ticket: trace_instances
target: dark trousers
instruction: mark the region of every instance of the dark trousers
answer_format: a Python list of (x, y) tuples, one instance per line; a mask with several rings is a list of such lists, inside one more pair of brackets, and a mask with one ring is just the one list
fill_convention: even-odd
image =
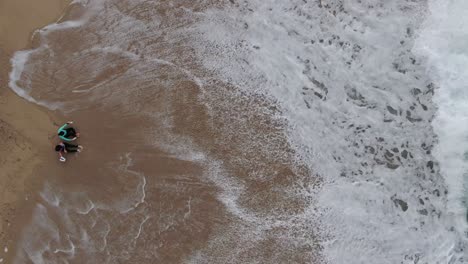
[(65, 146), (65, 150), (68, 152), (77, 152), (78, 150), (78, 145), (71, 144), (69, 143), (63, 142), (63, 143)]

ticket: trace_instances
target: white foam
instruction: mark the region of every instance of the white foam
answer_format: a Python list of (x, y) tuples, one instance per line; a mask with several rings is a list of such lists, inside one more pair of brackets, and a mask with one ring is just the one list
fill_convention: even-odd
[(85, 21), (81, 20), (68, 20), (70, 21), (66, 21), (58, 23), (53, 23), (46, 26), (38, 30), (38, 32), (42, 34), (46, 34), (51, 32), (53, 31), (57, 31), (66, 29), (79, 27), (83, 25)]
[(51, 186), (50, 183), (46, 182), (44, 185), (44, 189), (40, 192), (40, 196), (50, 205), (56, 207), (58, 207), (60, 204), (60, 198), (57, 193), (56, 193), (53, 191)]
[(16, 94), (33, 103), (43, 106), (52, 110), (55, 110), (61, 107), (62, 104), (58, 102), (56, 103), (51, 103), (46, 101), (38, 100), (34, 99), (30, 94), (30, 89), (29, 84), (25, 87), (20, 87), (17, 83), (21, 80), (22, 74), (23, 74), (29, 58), (31, 54), (38, 50), (26, 50), (22, 51), (16, 51), (11, 59), (12, 69), (9, 75), (9, 86)]
[(96, 208), (94, 203), (90, 200), (88, 198), (87, 203), (87, 204), (85, 208), (86, 209), (80, 210), (78, 208), (76, 209), (75, 209), (77, 213), (84, 215), (85, 215), (89, 214), (92, 210)]
[(31, 97), (28, 94), (25, 90), (20, 88), (17, 84), (17, 83), (20, 79), (24, 69), (26, 63), (30, 55), (33, 51), (29, 50), (25, 50), (27, 51), (19, 51), (15, 53), (11, 60), (12, 66), (12, 70), (9, 75), (10, 80), (9, 81), (9, 86), (20, 96), (25, 98), (30, 101), (35, 102), (35, 100)]
[[(388, 117), (387, 105), (410, 110), (414, 103), (409, 90), (413, 87), (424, 87), (429, 79), (416, 62), (410, 63), (411, 34), (417, 27), (424, 7), (421, 3), (402, 1), (381, 1), (327, 2), (328, 7), (319, 9), (315, 3), (300, 1), (272, 1), (249, 1), (232, 8), (208, 10), (202, 24), (191, 32), (197, 37), (196, 49), (206, 68), (217, 74), (221, 80), (249, 92), (264, 94), (277, 100), (281, 113), (289, 124), (290, 143), (297, 149), (313, 171), (322, 177), (323, 183), (316, 211), (310, 210), (309, 217), (318, 220), (324, 228), (321, 233), (325, 256), (330, 263), (398, 263), (411, 260), (432, 263), (460, 260), (454, 251), (460, 250), (459, 234), (450, 231), (451, 220), (444, 207), (444, 183), (439, 176), (424, 172), (425, 162), (429, 157), (419, 146), (424, 142), (431, 141), (433, 135), (428, 122), (413, 123), (402, 117), (393, 118), (389, 124), (382, 121)], [(395, 170), (376, 164), (373, 156), (367, 156), (359, 150), (366, 144), (377, 146), (376, 137), (386, 138), (385, 148), (398, 147), (407, 140), (411, 143), (408, 149), (416, 157)], [(255, 215), (243, 211), (236, 203), (236, 193), (228, 190), (221, 195), (221, 200), (231, 212), (245, 221), (256, 221)], [(350, 126), (369, 125), (373, 134), (363, 137), (346, 128)], [(409, 209), (401, 210), (392, 199), (396, 196), (409, 203)], [(214, 178), (217, 184), (229, 186), (234, 183)], [(416, 111), (429, 121), (431, 111)], [(419, 196), (428, 198), (423, 207), (418, 200)], [(441, 198), (431, 193), (435, 188), (441, 192)], [(351, 102), (360, 98), (365, 101), (363, 105)], [(349, 89), (356, 91), (359, 96), (349, 96)], [(417, 173), (422, 173), (431, 179), (418, 178)], [(421, 208), (427, 208), (428, 215), (420, 214)], [(366, 169), (362, 162), (372, 164), (370, 169)], [(368, 173), (359, 174), (359, 170), (368, 170)], [(321, 98), (309, 92), (321, 93)], [(408, 70), (395, 70), (397, 66)]]
[[(133, 161), (131, 157), (131, 153), (126, 153), (125, 158), (125, 162), (121, 169), (124, 173), (129, 173), (140, 178), (140, 181), (136, 189), (136, 195), (140, 197), (136, 203), (128, 207), (129, 208), (122, 209), (119, 211), (123, 214), (125, 214), (135, 209), (141, 204), (145, 202), (146, 193), (145, 189), (146, 183), (146, 178), (143, 174), (136, 171), (130, 170), (129, 167), (133, 165)], [(127, 200), (131, 198), (127, 196)], [(123, 202), (127, 204), (127, 201)]]
[(101, 252), (105, 250), (106, 250), (107, 246), (107, 237), (109, 234), (111, 230), (111, 228), (110, 224), (106, 223), (106, 230), (104, 231), (102, 247), (99, 249)]
[(17, 264), (26, 263), (28, 259), (35, 264), (45, 264), (43, 254), (50, 249), (50, 241), (59, 241), (59, 232), (58, 228), (50, 218), (49, 218), (47, 210), (43, 205), (38, 204), (33, 213), (33, 217), (32, 221), (34, 224), (25, 228), (22, 235), (23, 239), (19, 246), (23, 249), (18, 251), (18, 253), (13, 263)]
[[(37, 100), (33, 98), (30, 94), (31, 88), (30, 83), (23, 87), (18, 86), (18, 83), (21, 79), (22, 75), (25, 71), (25, 67), (27, 66), (28, 60), (33, 53), (42, 51), (44, 49), (48, 49), (47, 41), (45, 37), (50, 32), (80, 27), (85, 23), (87, 17), (86, 16), (79, 20), (71, 20), (60, 22), (55, 22), (35, 31), (32, 36), (33, 38), (36, 34), (40, 34), (42, 38), (40, 46), (36, 49), (19, 51), (15, 52), (11, 59), (12, 69), (9, 75), (9, 86), (15, 93), (29, 101), (39, 105), (43, 106), (52, 110), (56, 110), (63, 105), (59, 102), (53, 103), (41, 100)], [(62, 20), (63, 16), (58, 19), (58, 21)], [(72, 4), (76, 3), (74, 1)]]
[(139, 238), (143, 228), (143, 226), (147, 220), (148, 220), (152, 217), (146, 216), (145, 217), (142, 222), (141, 222), (139, 226), (138, 231), (134, 238), (136, 244), (136, 240)]
[(60, 252), (68, 254), (72, 257), (75, 255), (75, 248), (76, 248), (74, 244), (71, 240), (69, 235), (67, 235), (67, 240), (69, 244), (69, 248), (62, 248), (64, 249), (56, 248), (54, 251), (54, 253), (58, 253)]
[(189, 196), (189, 198), (187, 202), (187, 210), (188, 208), (187, 212), (184, 213), (184, 220), (188, 218), (191, 215), (192, 211), (191, 205), (192, 201), (192, 196)]
[(430, 5), (430, 13), (420, 33), (414, 51), (427, 58), (429, 67), (428, 72), (434, 79), (439, 87), (435, 92), (434, 100), (439, 108), (432, 124), (438, 136), (438, 143), (433, 152), (440, 164), (441, 172), (449, 186), (447, 210), (454, 215), (455, 226), (461, 234), (466, 232), (468, 227), (466, 217), (467, 213), (468, 163), (468, 75), (467, 71), (468, 63), (468, 19), (465, 15), (468, 11), (468, 2), (459, 0), (449, 1), (431, 0)]

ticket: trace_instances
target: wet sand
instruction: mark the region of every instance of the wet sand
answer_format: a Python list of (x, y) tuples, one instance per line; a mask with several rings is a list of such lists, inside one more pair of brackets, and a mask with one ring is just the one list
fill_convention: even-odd
[[(69, 8), (67, 18), (86, 14), (83, 24), (45, 33), (47, 48), (36, 50), (30, 59), (34, 66), (26, 70), (18, 83), (32, 88), (31, 97), (53, 103), (61, 102), (60, 111), (67, 112), (67, 119), (74, 120), (82, 135), (78, 142), (86, 147), (79, 155), (68, 155), (66, 164), (59, 164), (55, 152), (44, 155), (47, 159), (35, 172), (47, 179), (36, 204), (31, 203), (32, 223), (26, 223), (15, 263), (28, 263), (32, 255), (40, 263), (181, 263), (245, 263), (254, 261), (266, 263), (285, 262), (291, 259), (298, 263), (307, 263), (315, 254), (313, 232), (294, 246), (284, 240), (293, 241), (310, 226), (307, 221), (296, 221), (295, 216), (300, 217), (310, 202), (302, 202), (303, 196), (290, 193), (296, 179), (307, 183), (310, 170), (294, 161), (294, 153), (286, 139), (281, 122), (274, 119), (276, 108), (266, 98), (249, 95), (239, 96), (239, 91), (222, 81), (203, 86), (196, 76), (210, 76), (198, 64), (192, 49), (186, 47), (186, 40), (178, 38), (159, 39), (151, 29), (128, 33), (125, 27), (129, 18), (148, 23), (156, 16), (164, 22), (157, 31), (166, 34), (193, 22), (178, 23), (176, 13), (181, 11), (169, 3), (151, 2), (149, 6), (123, 1), (113, 5), (81, 7), (78, 3)], [(184, 2), (184, 8), (209, 9), (214, 3)], [(117, 43), (125, 49), (109, 49), (109, 43)], [(231, 250), (240, 244), (246, 244), (236, 252)]]
[(28, 205), (29, 198), (36, 192), (40, 185), (41, 179), (35, 177), (35, 168), (51, 158), (51, 146), (54, 135), (55, 126), (53, 120), (59, 119), (52, 116), (47, 110), (30, 103), (13, 93), (8, 86), (8, 74), (11, 68), (10, 59), (13, 53), (18, 50), (30, 47), (31, 33), (36, 29), (44, 26), (58, 19), (69, 2), (62, 0), (33, 1), (29, 0), (0, 0), (0, 167), (0, 237), (2, 252), (0, 257), (3, 261), (8, 262), (8, 256), (3, 248), (8, 247), (8, 253), (12, 252), (13, 244), (18, 233), (16, 224), (28, 220), (20, 217), (28, 217), (23, 213)]

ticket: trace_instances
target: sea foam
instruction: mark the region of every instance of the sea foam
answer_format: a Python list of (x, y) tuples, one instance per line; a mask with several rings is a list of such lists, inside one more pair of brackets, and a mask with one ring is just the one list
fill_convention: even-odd
[(465, 0), (448, 1), (432, 0), (430, 4), (430, 13), (420, 33), (414, 48), (415, 52), (427, 58), (428, 64), (428, 73), (435, 81), (438, 87), (435, 91), (434, 100), (438, 107), (437, 113), (432, 123), (434, 129), (438, 136), (438, 144), (434, 150), (434, 154), (439, 162), (441, 172), (449, 188), (447, 197), (448, 201), (447, 206), (448, 212), (454, 215), (455, 220), (454, 227), (461, 233), (466, 232), (468, 226), (466, 220), (467, 212), (468, 154), (468, 74), (466, 70), (468, 66), (468, 19), (465, 15), (468, 11), (468, 4)]

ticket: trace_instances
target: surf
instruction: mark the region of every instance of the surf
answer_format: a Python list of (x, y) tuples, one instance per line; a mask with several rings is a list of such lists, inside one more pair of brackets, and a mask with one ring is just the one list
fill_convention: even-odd
[(443, 1), (433, 0), (429, 2), (430, 12), (420, 32), (414, 48), (415, 52), (427, 59), (427, 73), (434, 79), (436, 86), (434, 100), (437, 106), (437, 112), (432, 122), (435, 131), (438, 137), (438, 142), (434, 152), (440, 166), (440, 171), (443, 176), (448, 187), (447, 200), (447, 212), (450, 216), (451, 220), (448, 228), (456, 230), (463, 245), (467, 246), (467, 240), (461, 235), (467, 232), (468, 224), (467, 204), (468, 200), (468, 74), (466, 70), (468, 66), (468, 20), (465, 15), (468, 10), (468, 4), (464, 1)]

